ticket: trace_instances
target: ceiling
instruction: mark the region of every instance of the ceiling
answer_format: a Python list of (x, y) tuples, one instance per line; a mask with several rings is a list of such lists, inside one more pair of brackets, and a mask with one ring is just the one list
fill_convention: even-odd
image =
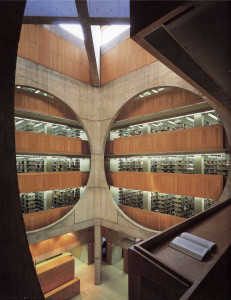
[(131, 37), (138, 43), (174, 71), (184, 78), (212, 100), (216, 102), (231, 112), (231, 48), (229, 40), (231, 35), (231, 19), (230, 17), (231, 5), (230, 1), (131, 1), (131, 10), (130, 14), (131, 22)]

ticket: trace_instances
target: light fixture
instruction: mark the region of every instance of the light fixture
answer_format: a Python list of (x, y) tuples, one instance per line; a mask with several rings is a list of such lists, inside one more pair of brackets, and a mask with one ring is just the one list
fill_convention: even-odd
[(151, 90), (155, 93), (158, 93), (158, 91), (154, 89)]
[(171, 124), (176, 125), (175, 122), (171, 121), (167, 121)]
[(186, 117), (186, 119), (192, 122), (194, 122), (194, 120), (192, 118), (188, 117)]
[(214, 116), (214, 115), (210, 113), (207, 115), (216, 120), (218, 120), (218, 117)]
[(36, 89), (35, 94), (37, 94), (41, 91), (39, 90), (37, 90)]
[(42, 122), (40, 123), (39, 123), (33, 126), (36, 127), (37, 127), (43, 124)]
[(22, 87), (20, 86), (16, 86), (16, 88), (20, 89)]
[(18, 121), (14, 124), (17, 125), (23, 122), (25, 120), (21, 120), (19, 121)]

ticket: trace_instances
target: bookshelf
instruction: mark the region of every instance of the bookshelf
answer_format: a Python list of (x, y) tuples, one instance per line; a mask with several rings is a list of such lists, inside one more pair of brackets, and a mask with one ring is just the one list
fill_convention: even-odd
[(81, 195), (85, 188), (86, 187), (83, 187), (79, 188), (73, 188), (60, 190), (56, 190), (44, 191), (32, 193), (20, 193), (21, 210), (23, 214), (32, 213), (61, 207), (72, 206), (76, 204), (79, 200)]
[(129, 189), (124, 189), (120, 188), (119, 191), (119, 204), (121, 205), (125, 205), (133, 207), (142, 208), (143, 208), (143, 192), (141, 191), (137, 191)]

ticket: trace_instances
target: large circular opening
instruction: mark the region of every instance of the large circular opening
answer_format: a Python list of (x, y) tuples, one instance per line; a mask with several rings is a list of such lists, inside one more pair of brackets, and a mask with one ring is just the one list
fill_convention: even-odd
[(15, 125), (16, 147), (16, 162), (21, 203), (21, 207), (27, 231), (35, 230), (48, 225), (56, 221), (62, 217), (74, 207), (78, 202), (84, 190), (88, 180), (90, 169), (90, 151), (87, 136), (81, 124), (71, 109), (65, 103), (48, 93), (31, 87), (21, 86), (16, 86), (15, 91)]
[(228, 146), (227, 140), (223, 126), (216, 112), (201, 98), (195, 94), (180, 88), (166, 87), (159, 87), (141, 93), (124, 106), (111, 128), (105, 152), (105, 167), (110, 191), (115, 201), (123, 211), (132, 219), (143, 226), (157, 230), (163, 230), (209, 208), (216, 204), (223, 190), (229, 172), (230, 156), (226, 154)]

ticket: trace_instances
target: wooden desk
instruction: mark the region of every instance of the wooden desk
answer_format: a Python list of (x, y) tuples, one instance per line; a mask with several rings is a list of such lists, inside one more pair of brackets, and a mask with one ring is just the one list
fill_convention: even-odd
[[(172, 300), (179, 299), (222, 300), (229, 299), (231, 276), (230, 270), (231, 266), (231, 198), (205, 212), (185, 221), (156, 236), (134, 246), (129, 249), (129, 300), (135, 300), (142, 299), (153, 300), (157, 299)], [(184, 231), (186, 231), (217, 243), (217, 249), (201, 262), (174, 249), (168, 247), (170, 241)]]

